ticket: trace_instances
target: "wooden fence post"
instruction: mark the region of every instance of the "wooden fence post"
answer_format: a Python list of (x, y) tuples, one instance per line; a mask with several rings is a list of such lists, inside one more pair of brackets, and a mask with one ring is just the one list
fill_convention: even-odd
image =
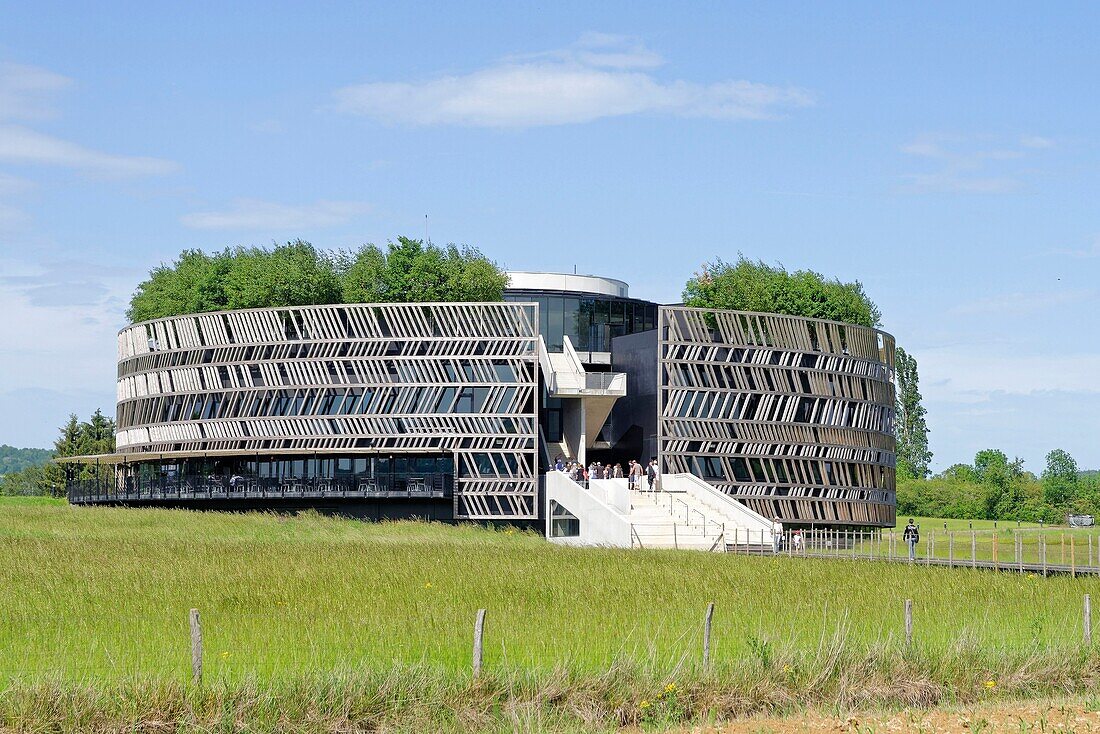
[(949, 568), (953, 569), (954, 555), (954, 531), (949, 531)]
[(1091, 645), (1092, 638), (1091, 631), (1091, 599), (1089, 594), (1084, 594), (1083, 615), (1083, 634), (1085, 645)]
[(203, 655), (203, 644), (199, 610), (192, 608), (189, 614), (191, 649), (192, 680), (195, 685), (201, 685), (202, 679)]
[(484, 624), (486, 609), (478, 609), (476, 617), (474, 631), (472, 669), (474, 679), (478, 678), (481, 673), (483, 657), (483, 640)]
[(904, 620), (906, 643), (907, 645), (911, 645), (912, 641), (912, 600), (906, 598), (904, 608)]
[(998, 570), (997, 545), (997, 532), (995, 528), (992, 534), (992, 556), (993, 566), (994, 570)]
[(704, 671), (709, 670), (710, 663), (710, 659), (712, 619), (715, 605), (714, 602), (710, 602), (707, 607), (705, 615), (703, 646), (703, 667)]
[(1075, 538), (1072, 534), (1070, 537), (1070, 555), (1071, 577), (1076, 578), (1075, 550)]
[(976, 568), (976, 536), (975, 531), (971, 530), (972, 541), (971, 544), (971, 562), (972, 568)]
[(1040, 548), (1042, 559), (1042, 573), (1044, 577), (1047, 577), (1047, 550), (1045, 536), (1040, 535)]

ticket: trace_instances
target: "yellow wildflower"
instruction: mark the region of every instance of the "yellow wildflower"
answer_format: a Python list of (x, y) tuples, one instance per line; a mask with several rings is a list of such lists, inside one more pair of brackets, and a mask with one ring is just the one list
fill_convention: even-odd
[(672, 693), (676, 691), (676, 686), (674, 683), (670, 683), (665, 686), (665, 693)]
[(644, 699), (639, 704), (640, 708), (645, 709), (649, 707), (650, 706), (650, 702), (648, 700)]
[(983, 685), (987, 690), (991, 690), (995, 688), (997, 684), (995, 680), (986, 680)]
[(224, 651), (220, 653), (220, 655), (222, 659), (226, 659), (230, 656), (230, 652), (226, 651)]
[(793, 670), (791, 666), (789, 665), (784, 665), (783, 668), (783, 673), (786, 674), (790, 674)]
[(425, 589), (431, 589), (433, 585), (432, 584), (431, 582), (427, 582), (424, 586)]

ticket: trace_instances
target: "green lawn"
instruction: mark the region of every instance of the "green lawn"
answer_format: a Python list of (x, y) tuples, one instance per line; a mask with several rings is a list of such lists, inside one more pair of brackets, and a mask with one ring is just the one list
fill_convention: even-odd
[[(474, 612), (487, 608), (485, 670), (545, 686), (548, 681), (603, 680), (609, 670), (628, 669), (626, 692), (637, 718), (645, 687), (672, 680), (699, 686), (702, 624), (706, 603), (714, 600), (713, 674), (726, 683), (752, 687), (773, 676), (797, 701), (866, 676), (927, 676), (941, 692), (950, 683), (979, 690), (984, 677), (1008, 675), (1023, 690), (1073, 690), (1097, 661), (1080, 647), (1082, 594), (1100, 592), (1096, 579), (1049, 578), (885, 564), (662, 551), (561, 548), (532, 533), (404, 522), (372, 524), (323, 517), (70, 507), (62, 503), (1, 499), (0, 509), (0, 683), (32, 687), (42, 680), (83, 681), (105, 691), (137, 679), (182, 686), (190, 676), (188, 609), (200, 609), (205, 645), (205, 680), (238, 694), (244, 686), (291, 685), (310, 676), (353, 673), (384, 679), (396, 670), (413, 670), (443, 686), (467, 686)], [(901, 639), (903, 601), (914, 599), (915, 647), (906, 651)], [(1073, 671), (1038, 682), (1028, 670), (1051, 672), (1071, 664)], [(827, 674), (847, 659), (862, 672)], [(0, 704), (0, 729), (14, 713)]]

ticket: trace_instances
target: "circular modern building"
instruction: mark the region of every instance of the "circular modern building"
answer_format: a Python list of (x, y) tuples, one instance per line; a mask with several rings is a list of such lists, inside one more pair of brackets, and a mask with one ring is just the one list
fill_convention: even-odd
[(130, 325), (118, 333), (117, 450), (112, 455), (71, 459), (99, 469), (70, 470), (69, 495), (74, 503), (166, 504), (226, 508), (314, 508), (370, 517), (406, 517), (533, 522), (545, 518), (539, 479), (558, 459), (614, 464), (656, 458), (663, 474), (691, 474), (761, 515), (791, 524), (886, 526), (894, 524), (893, 338), (881, 331), (848, 324), (787, 316), (666, 306), (630, 297), (625, 282), (596, 276), (516, 272), (501, 303), (356, 304), (241, 310), (178, 316)]

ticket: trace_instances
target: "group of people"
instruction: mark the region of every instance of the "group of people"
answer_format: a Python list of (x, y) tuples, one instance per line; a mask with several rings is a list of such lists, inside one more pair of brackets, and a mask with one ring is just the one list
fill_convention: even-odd
[(566, 473), (573, 481), (585, 485), (589, 479), (601, 479), (627, 478), (629, 490), (641, 490), (648, 485), (649, 491), (660, 490), (660, 471), (655, 457), (646, 465), (631, 459), (625, 471), (621, 463), (611, 464), (604, 464), (600, 462), (591, 462), (587, 468), (576, 461), (567, 462), (559, 455), (555, 461), (554, 469)]

